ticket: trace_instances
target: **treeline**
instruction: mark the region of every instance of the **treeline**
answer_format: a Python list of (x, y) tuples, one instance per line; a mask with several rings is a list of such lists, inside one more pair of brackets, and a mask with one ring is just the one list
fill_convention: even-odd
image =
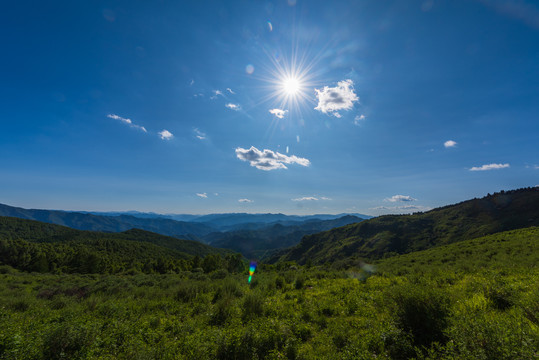
[(177, 273), (183, 271), (198, 271), (208, 273), (221, 269), (231, 273), (244, 271), (245, 265), (241, 254), (229, 254), (223, 257), (219, 254), (209, 254), (202, 258), (198, 255), (192, 256), (177, 251), (164, 248), (147, 243), (123, 240), (103, 239), (88, 239), (81, 241), (39, 243), (22, 240), (0, 239), (0, 262), (11, 266), (19, 270), (32, 272), (71, 273), (117, 273), (129, 271), (148, 273)]
[(34, 221), (8, 217), (0, 217), (0, 262), (23, 271), (61, 273), (119, 273), (128, 271), (149, 273), (177, 273), (183, 271), (197, 271), (209, 273), (220, 269), (230, 272), (244, 271), (245, 267), (242, 255), (223, 249), (219, 249), (194, 241), (182, 240), (137, 229), (133, 229), (120, 233), (108, 233), (76, 230), (61, 226)]

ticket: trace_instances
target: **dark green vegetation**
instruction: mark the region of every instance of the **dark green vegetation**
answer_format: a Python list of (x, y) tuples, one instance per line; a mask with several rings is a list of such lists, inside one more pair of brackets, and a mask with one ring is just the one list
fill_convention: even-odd
[(457, 256), (466, 255), (463, 261), (445, 261), (457, 249), (455, 244), (379, 261), (377, 267), (382, 271), (371, 274), (363, 268), (340, 271), (318, 267), (298, 267), (288, 264), (258, 268), (252, 284), (248, 287), (246, 274), (217, 276), (219, 270), (206, 275), (194, 272), (182, 272), (178, 274), (90, 275), (61, 275), (21, 273), (4, 264), (0, 269), (0, 358), (5, 359), (253, 359), (370, 359), (380, 358), (477, 359), (535, 359), (539, 354), (539, 270), (537, 266), (537, 227), (504, 233), (464, 242)]
[[(335, 236), (362, 229), (358, 237), (365, 235), (364, 223), (380, 227), (379, 242), (369, 242), (374, 250), (366, 253), (377, 261), (349, 254), (339, 261), (328, 261), (315, 251), (317, 257), (301, 266), (292, 261), (259, 265), (249, 286), (243, 258), (203, 245), (136, 230), (116, 234), (81, 231), (53, 225), (11, 218), (0, 218), (0, 359), (410, 359), (538, 359), (539, 352), (539, 227), (535, 226), (538, 206), (535, 190), (524, 189), (459, 204), (423, 214), (375, 219), (305, 238), (302, 244), (312, 238), (327, 239), (329, 233), (336, 249), (332, 255), (341, 254), (347, 239)], [(401, 255), (382, 252), (398, 238), (405, 245)], [(437, 235), (425, 243), (428, 234)]]
[(42, 272), (115, 273), (129, 270), (161, 273), (188, 270), (201, 267), (203, 263), (202, 257), (218, 263), (217, 267), (228, 267), (222, 257), (232, 257), (232, 251), (210, 247), (195, 241), (182, 240), (135, 229), (119, 233), (107, 233), (76, 230), (61, 226), (34, 221), (0, 216), (0, 261), (21, 270)]
[(301, 264), (311, 261), (315, 264), (321, 264), (326, 262), (343, 261), (360, 258), (372, 260), (425, 249), (508, 230), (534, 226), (539, 226), (539, 188), (535, 187), (499, 193), (449, 206), (411, 215), (392, 215), (382, 216), (359, 223), (304, 237), (298, 245), (274, 257), (272, 261), (296, 261)]

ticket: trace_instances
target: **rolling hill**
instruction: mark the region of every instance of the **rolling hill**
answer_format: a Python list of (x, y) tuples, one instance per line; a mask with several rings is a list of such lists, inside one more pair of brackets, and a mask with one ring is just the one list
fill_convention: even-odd
[(396, 256), (378, 261), (376, 265), (377, 271), (385, 274), (400, 275), (411, 273), (431, 273), (435, 271), (444, 272), (449, 268), (466, 272), (475, 272), (482, 269), (495, 268), (526, 269), (537, 268), (539, 261), (539, 227), (528, 228), (506, 231), (456, 243), (436, 247), (429, 249)]
[(53, 268), (62, 268), (67, 272), (113, 272), (133, 266), (137, 267), (148, 266), (156, 267), (167, 262), (171, 266), (180, 266), (178, 261), (190, 261), (194, 256), (205, 257), (212, 254), (225, 256), (234, 253), (229, 250), (219, 249), (194, 241), (178, 239), (137, 229), (133, 229), (118, 233), (109, 233), (71, 229), (63, 226), (10, 217), (0, 217), (0, 261), (23, 270), (48, 271)]
[(428, 211), (411, 215), (389, 215), (367, 220), (359, 223), (304, 237), (298, 245), (275, 255), (270, 261), (296, 261), (302, 265), (309, 259), (314, 263), (324, 263), (354, 257), (369, 259), (375, 259), (422, 250), (437, 246), (475, 238), (503, 231), (539, 225), (539, 188), (535, 187), (497, 193), (480, 199), (474, 199)]

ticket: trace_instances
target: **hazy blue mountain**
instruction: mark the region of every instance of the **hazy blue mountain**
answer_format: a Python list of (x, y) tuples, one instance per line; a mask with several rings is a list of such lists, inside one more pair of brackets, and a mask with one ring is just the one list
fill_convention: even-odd
[(230, 213), (228, 214), (214, 214), (204, 215), (191, 220), (194, 222), (203, 222), (215, 227), (220, 227), (225, 229), (235, 225), (244, 224), (252, 224), (263, 223), (268, 224), (272, 223), (292, 221), (301, 222), (312, 220), (332, 220), (340, 218), (347, 215), (355, 216), (364, 219), (369, 219), (371, 216), (360, 214), (345, 214), (347, 213), (333, 215), (329, 214), (320, 214), (303, 216), (299, 215), (271, 214), (272, 213), (262, 214), (236, 213)]
[(302, 222), (276, 222), (260, 228), (211, 233), (201, 238), (207, 243), (216, 247), (231, 249), (241, 253), (245, 256), (251, 258), (262, 258), (268, 256), (273, 250), (292, 246), (298, 243), (304, 235), (312, 234), (338, 227), (362, 221), (363, 219), (355, 216), (347, 215), (337, 219), (329, 220), (322, 220), (312, 219)]
[(207, 224), (199, 223), (185, 222), (164, 218), (142, 218), (129, 215), (108, 216), (96, 215), (89, 213), (60, 211), (58, 210), (46, 210), (26, 209), (0, 204), (0, 216), (7, 216), (33, 220), (65, 226), (80, 230), (86, 230), (110, 232), (122, 232), (134, 228), (150, 231), (164, 235), (172, 236), (181, 238), (189, 234), (196, 236), (201, 236), (215, 231), (218, 229)]

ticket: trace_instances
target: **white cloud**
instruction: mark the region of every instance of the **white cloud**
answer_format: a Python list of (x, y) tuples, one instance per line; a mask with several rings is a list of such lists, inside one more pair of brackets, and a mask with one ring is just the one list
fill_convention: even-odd
[(159, 137), (164, 140), (170, 140), (174, 137), (172, 133), (165, 129), (160, 132), (158, 132)]
[(226, 107), (232, 110), (238, 111), (242, 108), (241, 107), (239, 104), (229, 103), (224, 105), (226, 106), (224, 107)]
[(195, 134), (195, 135), (198, 139), (202, 140), (206, 139), (206, 134), (202, 132), (197, 128), (194, 128), (193, 130)]
[(423, 211), (427, 211), (432, 209), (429, 207), (422, 206), (418, 205), (405, 205), (401, 206), (390, 206), (392, 207), (380, 206), (369, 209), (374, 210), (393, 212), (402, 212)]
[(131, 119), (127, 118), (124, 118), (115, 114), (108, 114), (107, 117), (113, 119), (118, 120), (128, 125), (133, 128), (140, 130), (146, 133), (147, 133), (147, 130), (142, 126), (134, 124)]
[(353, 103), (359, 100), (358, 96), (355, 94), (353, 86), (353, 81), (349, 79), (340, 81), (336, 87), (331, 87), (325, 86), (320, 90), (315, 88), (316, 95), (318, 99), (318, 104), (315, 109), (327, 114), (328, 113), (334, 116), (338, 117), (342, 116), (337, 111), (344, 110), (349, 110), (353, 108)]
[(384, 199), (384, 201), (393, 202), (407, 202), (416, 201), (417, 199), (410, 197), (412, 196), (404, 195), (395, 195), (391, 197)]
[(270, 109), (269, 112), (274, 115), (278, 118), (283, 119), (285, 115), (288, 111), (289, 110), (284, 110), (276, 108), (274, 109)]
[(458, 143), (452, 140), (447, 140), (449, 141), (444, 142), (444, 147), (447, 148), (455, 147), (457, 144)]
[(243, 161), (248, 161), (250, 165), (258, 169), (263, 170), (287, 169), (286, 164), (297, 164), (303, 166), (309, 166), (310, 162), (308, 159), (295, 156), (296, 155), (289, 156), (266, 149), (265, 148), (262, 152), (253, 146), (249, 149), (244, 149), (240, 147), (236, 148), (235, 151), (238, 158)]
[(226, 90), (231, 94), (235, 94), (235, 93), (232, 89), (228, 88)]
[(215, 99), (219, 96), (223, 96), (223, 93), (219, 90), (213, 90), (214, 95), (213, 95), (209, 98), (213, 100), (214, 99)]
[(366, 119), (365, 115), (361, 114), (363, 115), (356, 115), (354, 119), (354, 124), (356, 125), (360, 125), (360, 122)]
[(322, 200), (327, 201), (331, 200), (331, 198), (325, 197), (310, 196), (306, 196), (304, 197), (303, 197), (291, 199), (293, 201), (318, 201)]
[(253, 203), (254, 201), (249, 199), (243, 198), (244, 199), (239, 199), (238, 202), (243, 203)]
[(486, 164), (479, 167), (473, 167), (468, 170), (473, 171), (483, 171), (499, 169), (505, 168), (509, 168), (510, 166), (511, 165), (507, 163), (505, 164), (499, 164), (493, 163), (491, 164)]
[(290, 199), (293, 201), (318, 201), (319, 199), (315, 197), (311, 196), (309, 197), (305, 197)]
[(208, 198), (207, 193), (196, 193), (196, 195), (202, 198)]

